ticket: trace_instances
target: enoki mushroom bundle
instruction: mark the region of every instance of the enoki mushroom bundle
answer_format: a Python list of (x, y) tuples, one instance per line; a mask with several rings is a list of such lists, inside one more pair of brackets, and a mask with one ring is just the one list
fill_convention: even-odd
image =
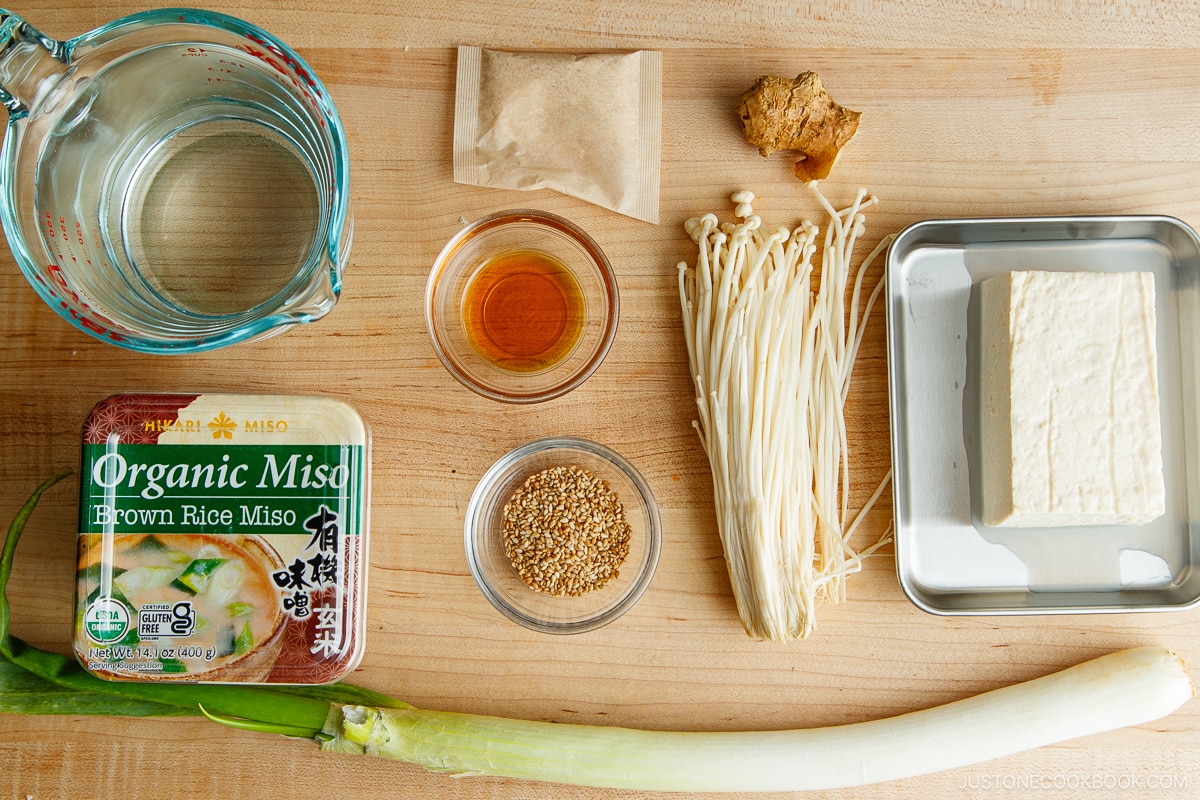
[(734, 193), (738, 223), (720, 223), (714, 213), (687, 220), (685, 228), (699, 249), (695, 268), (679, 263), (679, 285), (685, 332), (699, 415), (696, 426), (711, 466), (719, 531), (742, 624), (750, 636), (770, 640), (805, 638), (815, 629), (815, 606), (845, 600), (845, 577), (861, 569), (862, 558), (891, 539), (889, 534), (859, 553), (849, 539), (890, 481), (890, 472), (853, 519), (849, 519), (850, 462), (844, 410), (855, 360), (870, 312), (884, 285), (882, 277), (862, 304), (864, 276), (873, 261), (886, 249), (892, 237), (884, 238), (855, 271), (851, 268), (855, 243), (864, 233), (864, 210), (878, 201), (860, 189), (851, 207), (835, 211), (814, 182), (809, 185), (830, 218), (821, 249), (817, 291), (812, 289), (819, 228), (806, 220), (790, 232), (785, 226), (766, 232), (751, 206), (751, 192)]

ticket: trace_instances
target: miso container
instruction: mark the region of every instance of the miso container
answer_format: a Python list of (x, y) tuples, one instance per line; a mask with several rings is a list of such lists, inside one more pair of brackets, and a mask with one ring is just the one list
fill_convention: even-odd
[(76, 657), (91, 673), (109, 680), (220, 683), (321, 684), (334, 682), (354, 668), (362, 656), (367, 566), (369, 433), (355, 409), (333, 398), (220, 394), (120, 394), (99, 402), (87, 419), (83, 434), (74, 644)]

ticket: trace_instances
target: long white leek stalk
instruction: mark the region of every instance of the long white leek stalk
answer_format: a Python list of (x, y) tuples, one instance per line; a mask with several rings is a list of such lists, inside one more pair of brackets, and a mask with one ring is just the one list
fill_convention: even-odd
[(353, 751), (416, 763), (435, 771), (503, 776), (586, 786), (652, 791), (793, 791), (856, 786), (958, 768), (1049, 744), (1157, 719), (1171, 713), (1193, 696), (1193, 688), (1181, 659), (1170, 651), (1146, 647), (1111, 654), (1044, 677), (933, 708), (888, 719), (817, 729), (762, 732), (664, 732), (515, 720), (446, 712), (336, 705), (324, 732), (334, 735), (323, 747), (330, 750)]

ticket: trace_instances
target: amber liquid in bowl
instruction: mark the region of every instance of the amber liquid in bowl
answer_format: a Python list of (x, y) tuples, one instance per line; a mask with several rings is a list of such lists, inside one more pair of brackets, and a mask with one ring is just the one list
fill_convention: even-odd
[(536, 373), (552, 368), (569, 356), (581, 339), (585, 316), (585, 300), (577, 280), (563, 264), (547, 254), (532, 249), (502, 254), (486, 262), (471, 279), (463, 298), (463, 319), (468, 341), (479, 355), (499, 368), (518, 373)]

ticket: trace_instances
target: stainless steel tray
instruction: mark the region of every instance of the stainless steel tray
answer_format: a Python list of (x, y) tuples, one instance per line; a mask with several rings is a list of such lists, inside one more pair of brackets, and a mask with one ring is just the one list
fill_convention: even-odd
[[(1039, 614), (1181, 609), (1200, 603), (1200, 464), (1197, 434), (1200, 427), (1200, 240), (1190, 226), (1161, 215), (925, 221), (909, 227), (894, 241), (887, 262), (888, 352), (897, 568), (903, 590), (918, 607), (936, 614)], [(978, 402), (979, 283), (990, 276), (1016, 270), (1153, 271), (1156, 287), (1157, 338), (1167, 514), (1148, 525), (1025, 529), (989, 528), (980, 521)]]

